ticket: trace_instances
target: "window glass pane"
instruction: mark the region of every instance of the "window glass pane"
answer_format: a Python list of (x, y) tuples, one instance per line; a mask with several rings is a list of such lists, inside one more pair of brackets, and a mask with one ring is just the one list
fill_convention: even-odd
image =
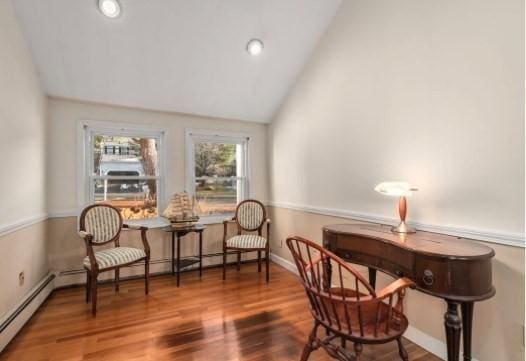
[(240, 154), (241, 147), (235, 144), (208, 142), (197, 142), (194, 149), (195, 171), (195, 193), (198, 204), (198, 212), (202, 215), (206, 215), (230, 213), (234, 212), (238, 201), (238, 173), (237, 165)]
[(95, 135), (93, 143), (93, 174), (102, 176), (117, 172), (130, 172), (142, 176), (158, 176), (158, 146), (156, 138), (142, 138), (104, 135)]
[[(158, 139), (145, 137), (133, 137), (98, 134), (93, 137), (93, 175), (115, 177), (158, 176)], [(157, 216), (157, 194), (158, 184), (156, 179), (147, 180), (129, 179), (111, 179), (107, 180), (95, 180), (92, 189), (94, 201), (108, 203), (122, 210), (123, 219), (151, 218)]]
[(198, 205), (197, 210), (200, 215), (207, 215), (231, 213), (235, 211), (237, 203), (237, 179), (234, 177), (230, 179), (207, 177), (201, 177), (196, 179), (196, 188), (195, 192)]
[(155, 217), (158, 215), (157, 204), (157, 193), (150, 191), (150, 184), (157, 180), (119, 179), (110, 179), (106, 180), (96, 179), (93, 183), (93, 187), (94, 199), (96, 203), (105, 203), (119, 208), (124, 219), (138, 219)]

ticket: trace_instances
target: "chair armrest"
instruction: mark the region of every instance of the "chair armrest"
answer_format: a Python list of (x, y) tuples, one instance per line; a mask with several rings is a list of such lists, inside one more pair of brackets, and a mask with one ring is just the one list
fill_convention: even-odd
[(416, 288), (416, 284), (408, 278), (404, 277), (399, 279), (398, 279), (387, 286), (381, 290), (377, 294), (377, 298), (381, 299), (390, 298), (397, 294), (398, 294), (398, 299), (397, 304), (401, 304), (406, 290), (408, 288)]
[(145, 252), (149, 260), (150, 254), (150, 247), (148, 242), (146, 233), (149, 229), (148, 227), (132, 224), (123, 224), (123, 228), (133, 230), (137, 230), (141, 231), (141, 241), (142, 241)]
[(411, 288), (415, 288), (416, 286), (414, 282), (408, 278), (404, 277), (399, 279), (398, 279), (387, 286), (378, 292), (377, 295), (378, 298), (383, 299), (391, 295), (393, 295), (409, 287)]
[(227, 234), (228, 226), (229, 223), (236, 223), (236, 217), (234, 217), (232, 218), (223, 220), (224, 231), (223, 234), (223, 250), (225, 247)]
[(91, 245), (91, 243), (93, 239), (93, 235), (85, 231), (81, 231), (83, 230), (79, 231), (78, 230), (78, 234), (87, 244)]
[(147, 227), (134, 224), (123, 224), (123, 228), (124, 228), (132, 230), (148, 230), (149, 228)]
[(98, 264), (94, 255), (92, 243), (93, 237), (94, 236), (85, 231), (80, 230), (79, 232), (78, 230), (78, 235), (84, 240), (86, 247), (86, 253), (89, 258), (90, 262), (92, 266), (92, 270), (97, 271), (98, 269)]

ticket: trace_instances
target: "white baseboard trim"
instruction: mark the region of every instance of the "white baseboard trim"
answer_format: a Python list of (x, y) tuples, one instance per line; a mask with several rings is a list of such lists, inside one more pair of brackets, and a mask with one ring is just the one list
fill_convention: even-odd
[[(458, 227), (437, 225), (417, 222), (408, 222), (409, 225), (419, 230), (450, 235), (465, 238), (498, 244), (525, 248), (526, 244), (524, 234), (494, 231), (471, 229)], [(400, 220), (394, 218), (356, 212), (333, 208), (328, 208), (281, 202), (270, 201), (268, 206), (287, 209), (323, 215), (368, 222), (396, 225)]]
[(30, 291), (19, 303), (0, 320), (0, 353), (21, 329), (47, 298), (54, 288), (55, 287), (54, 282), (56, 274), (50, 272), (32, 289)]
[[(447, 348), (446, 344), (442, 341), (431, 336), (425, 333), (410, 325), (404, 335), (404, 337), (438, 357), (443, 360), (447, 360)], [(274, 254), (271, 254), (271, 260), (294, 274), (299, 275), (296, 267), (292, 262)], [(473, 361), (478, 361), (476, 358), (472, 358)], [(462, 353), (459, 358), (462, 359)]]
[(271, 255), (270, 259), (275, 263), (281, 266), (296, 275), (299, 275), (296, 265), (282, 257), (278, 256), (275, 254), (271, 253)]
[(50, 211), (48, 214), (48, 218), (60, 218), (73, 217), (77, 217), (79, 214), (78, 210), (74, 209), (69, 209), (71, 210), (54, 211)]

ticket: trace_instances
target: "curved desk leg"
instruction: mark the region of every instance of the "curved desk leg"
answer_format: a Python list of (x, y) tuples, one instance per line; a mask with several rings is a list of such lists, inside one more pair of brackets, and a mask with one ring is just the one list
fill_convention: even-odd
[(459, 361), (460, 342), (461, 324), (461, 319), (458, 313), (458, 308), (459, 302), (451, 301), (446, 299), (447, 305), (447, 311), (444, 316), (446, 334), (447, 348), (448, 361)]
[(373, 268), (368, 268), (369, 274), (369, 283), (372, 287), (374, 290), (376, 287), (376, 280), (377, 270)]
[(463, 345), (463, 355), (464, 361), (471, 361), (472, 356), (471, 355), (472, 333), (472, 326), (474, 302), (461, 302), (462, 325)]

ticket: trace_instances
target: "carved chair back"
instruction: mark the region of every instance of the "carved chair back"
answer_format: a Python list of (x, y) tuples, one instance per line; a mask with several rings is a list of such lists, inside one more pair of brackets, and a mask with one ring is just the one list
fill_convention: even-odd
[(397, 293), (378, 295), (368, 282), (358, 271), (334, 254), (313, 242), (299, 237), (290, 237), (285, 241), (292, 254), (298, 270), (300, 278), (309, 299), (311, 312), (316, 321), (335, 334), (345, 337), (355, 342), (372, 343), (395, 337), (405, 330), (400, 329), (400, 322), (402, 318), (401, 300), (399, 295), (397, 304), (393, 306), (393, 298)]
[(235, 219), (237, 223), (238, 227), (238, 234), (241, 234), (241, 230), (252, 232), (257, 230), (260, 236), (266, 219), (266, 210), (264, 205), (260, 202), (256, 200), (248, 199), (250, 200), (245, 200), (239, 203), (236, 209)]
[(80, 230), (88, 233), (93, 236), (91, 243), (94, 245), (102, 245), (110, 242), (114, 242), (116, 246), (119, 246), (119, 238), (123, 225), (122, 217), (119, 210), (111, 205), (103, 204), (95, 204), (87, 207), (82, 211), (80, 218)]

